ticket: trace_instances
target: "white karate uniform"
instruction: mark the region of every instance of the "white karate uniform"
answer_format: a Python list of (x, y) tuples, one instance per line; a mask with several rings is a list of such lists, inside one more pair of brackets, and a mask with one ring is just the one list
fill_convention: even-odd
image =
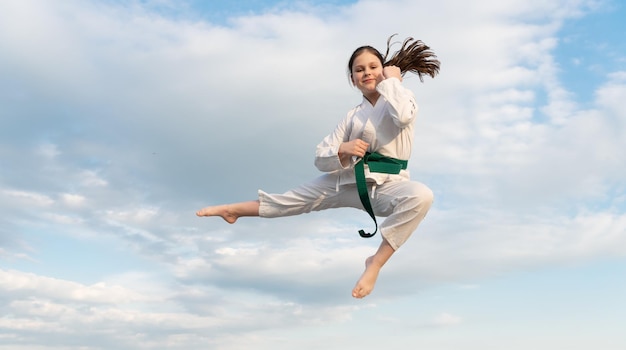
[[(258, 190), (260, 204), (259, 213), (261, 217), (280, 217), (300, 214), (332, 208), (351, 207), (364, 210), (359, 197), (354, 174), (354, 164), (360, 159), (353, 159), (346, 167), (341, 164), (338, 153), (341, 143), (357, 139), (361, 139), (369, 144), (368, 152), (377, 152), (385, 156), (405, 160), (410, 159), (414, 129), (414, 124), (418, 108), (413, 93), (405, 88), (397, 78), (388, 78), (379, 83), (376, 88), (381, 96), (373, 107), (365, 97), (361, 104), (351, 110), (330, 134), (316, 148), (315, 166), (326, 174), (283, 194), (270, 194)], [(370, 173), (366, 163), (365, 170), (372, 207), (376, 216), (388, 217), (379, 225), (379, 231), (394, 249), (398, 249), (410, 236), (425, 216), (433, 201), (433, 192), (422, 183), (410, 181), (408, 170), (403, 170), (398, 174)], [(365, 232), (372, 232), (374, 225), (372, 221), (370, 229), (364, 226)]]

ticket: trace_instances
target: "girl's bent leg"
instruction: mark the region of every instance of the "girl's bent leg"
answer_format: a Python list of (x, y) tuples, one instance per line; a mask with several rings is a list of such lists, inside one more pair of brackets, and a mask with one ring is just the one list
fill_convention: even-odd
[(433, 193), (428, 187), (421, 183), (412, 181), (404, 181), (386, 184), (378, 188), (378, 195), (376, 199), (374, 211), (388, 217), (379, 225), (379, 230), (381, 234), (395, 250), (405, 243), (423, 220), (431, 207), (433, 200)]
[(238, 218), (244, 216), (259, 216), (259, 200), (250, 201), (206, 207), (196, 212), (196, 216), (220, 216), (227, 222), (231, 224), (235, 223)]
[(374, 288), (379, 272), (382, 267), (389, 259), (395, 251), (385, 238), (383, 239), (377, 251), (374, 255), (367, 258), (365, 263), (366, 267), (365, 270), (356, 284), (352, 292), (352, 296), (356, 298), (362, 298), (370, 294)]
[(361, 298), (372, 292), (381, 268), (394, 253), (410, 236), (424, 218), (433, 203), (433, 192), (423, 184), (416, 182), (403, 181), (386, 184), (378, 188), (376, 199), (374, 203), (375, 211), (388, 217), (379, 227), (383, 240), (376, 253), (366, 260), (366, 268), (353, 290), (352, 295), (356, 298)]

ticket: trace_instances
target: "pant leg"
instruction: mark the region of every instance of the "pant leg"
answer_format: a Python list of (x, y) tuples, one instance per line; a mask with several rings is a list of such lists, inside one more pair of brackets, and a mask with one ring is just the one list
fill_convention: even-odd
[[(378, 226), (381, 234), (395, 250), (405, 243), (421, 222), (432, 205), (433, 193), (428, 187), (420, 182), (408, 181), (390, 181), (376, 187), (374, 198), (370, 198), (373, 209), (377, 216), (388, 217)], [(326, 174), (283, 194), (269, 194), (259, 190), (259, 216), (267, 218), (284, 217), (333, 208), (350, 207), (364, 210), (355, 184), (342, 185), (337, 192), (337, 177), (333, 174)], [(369, 193), (372, 193), (371, 184), (368, 184)]]
[(341, 185), (337, 191), (337, 175), (333, 174), (325, 174), (310, 182), (299, 186), (282, 194), (269, 194), (261, 190), (258, 191), (260, 205), (259, 212), (259, 217), (272, 218), (296, 215), (333, 208), (348, 207), (363, 209), (355, 184), (349, 185)]
[(381, 234), (389, 243), (394, 250), (397, 250), (411, 235), (416, 229), (427, 213), (432, 204), (434, 196), (432, 191), (425, 185), (419, 182), (411, 181), (391, 181), (378, 186), (373, 199), (371, 199), (373, 209), (376, 215), (388, 217), (379, 225), (379, 230)]

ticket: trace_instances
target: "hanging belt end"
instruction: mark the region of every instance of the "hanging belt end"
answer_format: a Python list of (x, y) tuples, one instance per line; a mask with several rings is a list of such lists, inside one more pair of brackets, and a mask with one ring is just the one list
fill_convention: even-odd
[(359, 230), (359, 235), (364, 238), (368, 238), (373, 237), (376, 233), (376, 231), (373, 232), (375, 233), (367, 233), (363, 230)]

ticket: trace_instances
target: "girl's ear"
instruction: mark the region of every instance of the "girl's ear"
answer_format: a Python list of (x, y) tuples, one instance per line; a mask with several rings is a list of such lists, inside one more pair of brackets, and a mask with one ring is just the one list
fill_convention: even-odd
[(354, 77), (353, 79), (353, 75), (354, 74), (350, 73), (350, 80), (353, 85), (354, 86), (355, 86)]

